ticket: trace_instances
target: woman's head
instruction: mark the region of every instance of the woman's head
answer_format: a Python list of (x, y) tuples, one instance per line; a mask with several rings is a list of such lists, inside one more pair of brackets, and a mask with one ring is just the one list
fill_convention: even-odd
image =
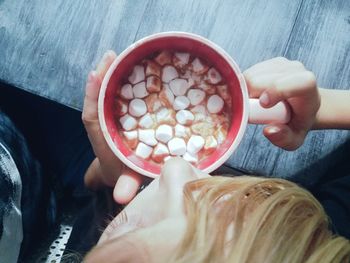
[(276, 262), (340, 262), (350, 258), (350, 243), (341, 237), (333, 237), (328, 228), (328, 220), (322, 208), (312, 195), (291, 182), (279, 179), (268, 179), (253, 177), (211, 177), (200, 172), (179, 158), (173, 158), (165, 164), (160, 177), (156, 179), (147, 187), (111, 222), (102, 235), (98, 244), (85, 259), (86, 262)]

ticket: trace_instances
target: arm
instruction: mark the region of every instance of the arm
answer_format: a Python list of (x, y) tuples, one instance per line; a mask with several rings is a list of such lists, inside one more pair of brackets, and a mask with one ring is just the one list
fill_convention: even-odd
[(321, 98), (321, 104), (316, 116), (316, 120), (312, 128), (313, 129), (350, 129), (350, 90), (341, 90), (321, 89), (320, 87), (319, 91)]

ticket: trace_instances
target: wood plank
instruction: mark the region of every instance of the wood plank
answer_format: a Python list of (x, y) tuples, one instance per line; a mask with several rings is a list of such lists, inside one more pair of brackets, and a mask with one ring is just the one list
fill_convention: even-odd
[[(350, 1), (315, 1), (304, 1), (298, 16), (285, 53), (288, 58), (302, 61), (306, 67), (316, 73), (319, 86), (332, 88), (349, 89), (350, 77), (350, 5)], [(327, 171), (336, 161), (339, 153), (333, 156), (333, 152), (350, 139), (350, 133), (346, 131), (314, 131), (310, 133), (304, 145), (296, 151), (292, 152), (284, 151), (273, 146), (262, 136), (262, 127), (258, 126), (251, 139), (252, 143), (247, 151), (248, 152), (242, 167), (264, 174), (292, 179), (306, 185), (312, 185), (321, 177), (325, 175)], [(230, 162), (231, 165), (240, 165), (235, 162)]]

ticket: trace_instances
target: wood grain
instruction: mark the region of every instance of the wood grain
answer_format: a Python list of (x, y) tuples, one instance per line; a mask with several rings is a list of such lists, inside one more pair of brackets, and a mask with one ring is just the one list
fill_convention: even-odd
[[(0, 8), (0, 81), (4, 82), (77, 109), (82, 108), (85, 81), (88, 71), (93, 69), (104, 52), (109, 48), (120, 52), (137, 39), (156, 32), (175, 30), (193, 32), (206, 37), (220, 45), (237, 61), (241, 68), (245, 69), (258, 62), (276, 56), (285, 56), (303, 61), (308, 68), (315, 72), (321, 86), (333, 88), (349, 88), (350, 68), (350, 2), (345, 0), (341, 1), (301, 0), (294, 1), (284, 0), (261, 1), (249, 0), (244, 1), (216, 0), (197, 1), (179, 0), (175, 1), (163, 0), (154, 1), (102, 0), (70, 1), (58, 0), (1, 0)], [(237, 151), (233, 154), (227, 164), (236, 167), (252, 170), (261, 174), (289, 178), (308, 184), (314, 183), (335, 160), (328, 155), (349, 138), (349, 133), (344, 131), (333, 131), (313, 132), (308, 137), (305, 145), (295, 152), (287, 152), (274, 147), (262, 136), (262, 126), (249, 125), (243, 140)], [(322, 164), (312, 168), (321, 159)]]

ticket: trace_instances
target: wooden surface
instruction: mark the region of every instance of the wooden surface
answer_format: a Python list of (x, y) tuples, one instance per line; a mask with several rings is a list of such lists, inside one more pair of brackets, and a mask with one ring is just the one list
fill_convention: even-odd
[[(277, 0), (265, 1), (247, 0), (243, 1), (215, 0), (198, 1), (180, 0), (98, 0), (73, 1), (55, 0), (0, 0), (0, 81), (4, 82), (54, 100), (74, 108), (81, 109), (83, 100), (83, 88), (88, 71), (94, 67), (106, 49), (112, 49), (120, 52), (136, 40), (156, 32), (175, 30), (193, 32), (206, 37), (223, 47), (238, 63), (243, 70), (257, 62), (276, 56), (282, 56), (300, 60), (317, 75), (319, 86), (345, 89), (350, 88), (350, 1), (346, 0), (323, 1), (319, 0)], [(329, 155), (350, 137), (349, 131), (319, 131), (310, 133), (303, 147), (294, 152), (286, 152), (271, 145), (262, 135), (262, 127), (250, 125), (240, 146), (227, 163), (229, 165), (254, 171), (260, 174), (291, 178), (307, 184), (313, 184), (337, 160)]]

